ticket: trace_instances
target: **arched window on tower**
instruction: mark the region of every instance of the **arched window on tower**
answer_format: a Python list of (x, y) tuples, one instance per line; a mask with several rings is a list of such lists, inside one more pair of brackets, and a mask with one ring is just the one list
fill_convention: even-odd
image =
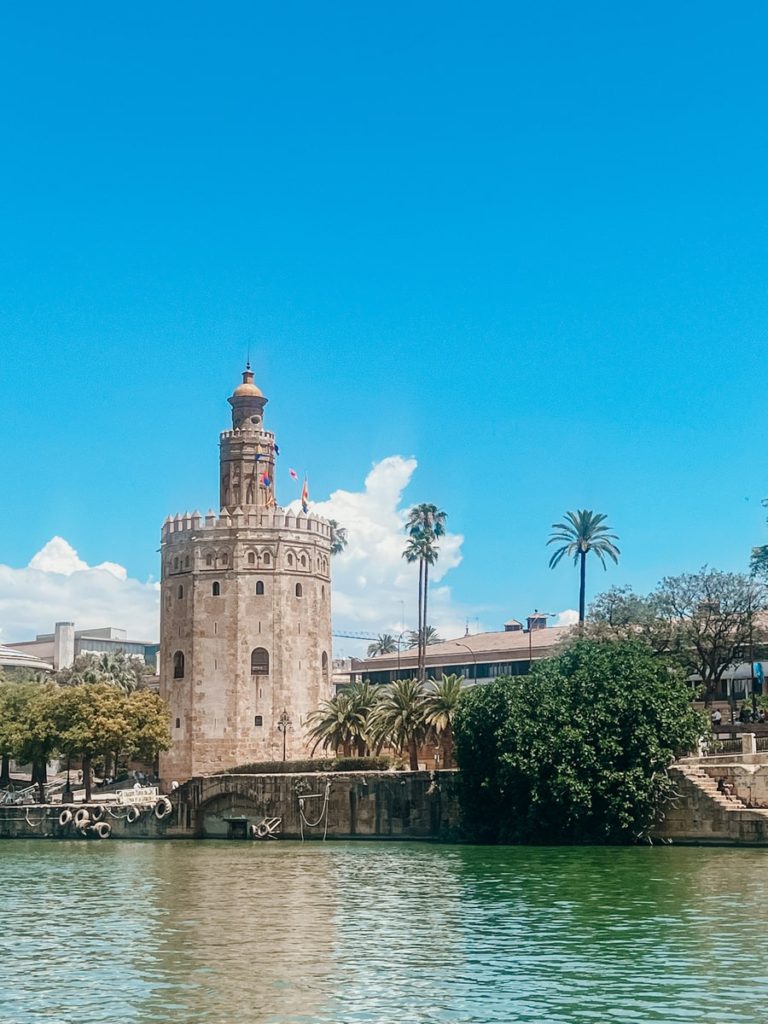
[(212, 585), (212, 596), (216, 597), (220, 596), (220, 583), (216, 580)]
[(249, 552), (247, 557), (247, 561), (248, 565), (255, 565), (256, 561), (256, 557), (254, 552)]
[(213, 567), (213, 555), (210, 551), (206, 554), (205, 561), (206, 567)]
[(263, 564), (266, 566), (271, 564), (271, 557), (269, 552), (265, 551), (262, 556)]
[(174, 679), (183, 679), (185, 674), (185, 658), (182, 651), (176, 651), (173, 656), (173, 675)]
[(306, 568), (307, 564), (307, 559), (305, 554), (302, 554), (300, 559), (302, 568)]
[(323, 677), (327, 682), (328, 676), (328, 656), (327, 652), (322, 652), (321, 663)]
[(256, 595), (264, 595), (264, 582), (260, 580), (256, 582)]
[(292, 554), (288, 552), (286, 560), (288, 566), (292, 568), (294, 560)]
[(225, 552), (221, 554), (221, 563), (224, 567), (228, 566), (229, 560), (228, 554), (229, 553)]
[(184, 586), (180, 585), (179, 584), (177, 593), (178, 599), (182, 599), (184, 594), (183, 587)]
[(321, 599), (324, 600), (325, 598), (325, 588), (323, 584), (321, 587)]
[(178, 573), (179, 569), (179, 558), (175, 557), (173, 561), (173, 571)]
[(187, 570), (190, 566), (190, 557), (186, 555), (185, 560), (185, 567)]
[(301, 598), (303, 594), (302, 584), (301, 583), (297, 583), (295, 587), (295, 593), (296, 597)]
[(266, 649), (260, 647), (253, 650), (251, 656), (251, 674), (256, 675), (269, 675), (269, 655)]

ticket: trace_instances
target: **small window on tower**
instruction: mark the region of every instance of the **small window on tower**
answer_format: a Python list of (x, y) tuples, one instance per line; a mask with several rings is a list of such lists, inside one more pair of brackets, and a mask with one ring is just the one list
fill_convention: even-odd
[(298, 598), (302, 597), (303, 593), (303, 591), (301, 583), (297, 583), (295, 587), (295, 594)]
[(212, 596), (216, 597), (220, 595), (220, 583), (217, 581), (212, 583)]
[(271, 559), (269, 552), (264, 552), (262, 560), (264, 565), (270, 565)]
[(179, 558), (175, 557), (173, 562), (173, 566), (174, 572), (178, 572), (179, 568)]
[(247, 557), (247, 561), (249, 565), (255, 565), (256, 559), (256, 557), (254, 552), (249, 552)]
[(182, 599), (184, 594), (183, 587), (184, 586), (179, 585), (177, 593), (178, 599)]
[(254, 727), (263, 727), (263, 717), (260, 715), (256, 715), (254, 718)]
[(176, 651), (173, 656), (173, 675), (174, 679), (183, 679), (185, 672), (185, 659), (182, 651)]
[(180, 728), (180, 718), (177, 717), (175, 721), (175, 728), (178, 729)]
[(221, 562), (223, 566), (227, 566), (228, 564), (228, 553), (224, 552), (221, 556)]
[(294, 561), (292, 553), (288, 553), (286, 561), (288, 566), (292, 567)]
[(212, 567), (213, 563), (213, 557), (212, 553), (208, 552), (206, 556), (205, 562), (207, 567)]
[(301, 566), (306, 569), (307, 564), (307, 560), (306, 555), (302, 554), (301, 557)]

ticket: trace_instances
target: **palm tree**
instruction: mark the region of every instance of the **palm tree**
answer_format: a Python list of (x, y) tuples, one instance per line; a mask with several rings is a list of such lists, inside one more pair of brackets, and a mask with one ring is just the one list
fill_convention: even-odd
[(578, 510), (574, 512), (566, 512), (564, 522), (552, 524), (553, 531), (546, 545), (557, 543), (561, 545), (554, 553), (549, 562), (549, 567), (554, 568), (564, 556), (573, 557), (574, 564), (580, 562), (579, 623), (583, 624), (585, 617), (585, 590), (586, 556), (590, 551), (595, 553), (606, 570), (606, 555), (617, 564), (620, 551), (614, 542), (619, 538), (605, 523), (606, 515), (586, 510)]
[(357, 756), (364, 757), (368, 752), (372, 741), (371, 728), (371, 717), (380, 697), (381, 692), (380, 688), (371, 684), (367, 679), (353, 684), (346, 690), (346, 694), (350, 699), (352, 710), (356, 716), (353, 723), (353, 739), (357, 748)]
[(410, 771), (418, 771), (418, 748), (425, 740), (428, 730), (426, 719), (426, 695), (422, 683), (415, 678), (395, 681), (384, 689), (371, 715), (370, 722), (372, 736), (381, 744), (391, 745), (400, 753), (408, 750)]
[(426, 697), (426, 722), (442, 745), (444, 760), (443, 764), (446, 769), (452, 768), (453, 754), (453, 737), (452, 724), (462, 690), (463, 676), (457, 674), (443, 675), (439, 682), (433, 681)]
[(373, 657), (397, 652), (398, 645), (397, 641), (393, 635), (386, 633), (378, 635), (375, 641), (370, 644), (367, 649), (367, 657)]
[(407, 635), (407, 647), (413, 648), (418, 646), (421, 636), (423, 635), (425, 646), (444, 642), (442, 637), (440, 637), (436, 628), (432, 626), (427, 625), (421, 634), (416, 631), (410, 631)]
[(317, 710), (309, 714), (306, 721), (309, 738), (315, 740), (312, 750), (312, 755), (319, 744), (325, 750), (331, 748), (336, 752), (341, 747), (344, 757), (350, 757), (352, 740), (367, 728), (367, 720), (355, 706), (348, 692), (342, 692), (323, 702)]
[[(427, 620), (429, 566), (434, 565), (438, 558), (438, 549), (434, 541), (445, 534), (445, 521), (448, 515), (434, 504), (424, 503), (412, 508), (409, 513), (405, 528), (409, 536), (409, 540), (403, 555), (409, 563), (419, 561), (419, 595), (418, 634), (424, 639)], [(426, 644), (423, 639), (419, 645), (418, 662), (418, 676), (421, 681), (425, 676)]]
[(331, 531), (331, 556), (339, 554), (347, 547), (348, 542), (347, 529), (341, 526), (336, 520), (330, 519), (328, 521)]

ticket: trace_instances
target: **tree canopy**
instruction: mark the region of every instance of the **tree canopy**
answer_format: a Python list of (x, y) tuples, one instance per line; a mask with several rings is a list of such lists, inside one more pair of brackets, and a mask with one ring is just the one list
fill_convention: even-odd
[(465, 692), (454, 721), (456, 756), (459, 764), (464, 822), (470, 836), (491, 842), (630, 842), (648, 834), (672, 788), (666, 770), (675, 758), (692, 750), (709, 725), (690, 703), (690, 690), (680, 674), (639, 640), (597, 640), (582, 637), (557, 657), (537, 664), (530, 675), (503, 679)]

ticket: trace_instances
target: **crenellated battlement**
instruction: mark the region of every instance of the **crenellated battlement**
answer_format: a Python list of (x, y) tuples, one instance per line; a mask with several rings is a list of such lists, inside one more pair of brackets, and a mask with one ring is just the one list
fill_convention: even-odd
[(260, 429), (238, 428), (222, 431), (219, 436), (221, 441), (235, 439), (253, 440), (272, 445), (274, 445), (275, 437), (274, 433)]
[(218, 515), (210, 509), (204, 517), (199, 511), (167, 517), (162, 528), (162, 540), (172, 542), (176, 535), (191, 531), (208, 530), (215, 531), (220, 530), (243, 529), (273, 531), (294, 530), (319, 536), (331, 540), (331, 528), (326, 520), (318, 516), (301, 512), (294, 513), (283, 509), (248, 511), (235, 508), (230, 515), (224, 508)]

